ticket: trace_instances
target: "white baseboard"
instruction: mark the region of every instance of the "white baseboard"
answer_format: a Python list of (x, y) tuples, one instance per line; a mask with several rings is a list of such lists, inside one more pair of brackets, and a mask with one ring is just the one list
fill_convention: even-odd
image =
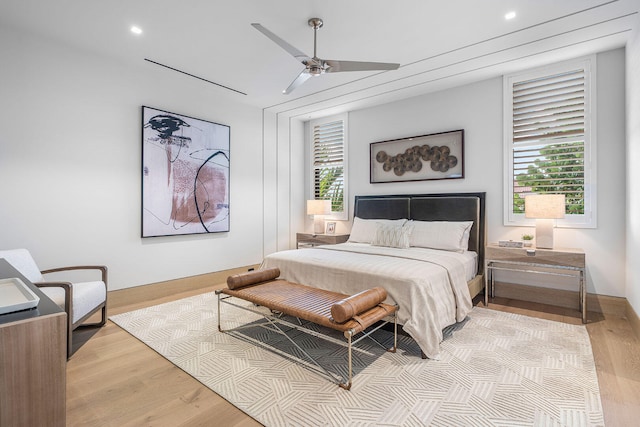
[(150, 284), (112, 291), (108, 291), (108, 307), (117, 308), (150, 300), (169, 296), (177, 293), (209, 288), (213, 289), (222, 287), (228, 276), (248, 271), (251, 268), (258, 268), (259, 264), (231, 269), (194, 276)]
[(637, 338), (640, 340), (640, 316), (635, 311), (629, 302), (627, 300), (626, 309), (626, 316)]

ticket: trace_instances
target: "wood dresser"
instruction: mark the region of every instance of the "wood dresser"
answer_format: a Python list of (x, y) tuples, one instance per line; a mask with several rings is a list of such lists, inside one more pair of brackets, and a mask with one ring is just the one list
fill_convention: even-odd
[(36, 308), (0, 315), (0, 427), (24, 426), (65, 426), (66, 420), (66, 313), (16, 270), (4, 259), (0, 258), (0, 279), (19, 277), (40, 299)]

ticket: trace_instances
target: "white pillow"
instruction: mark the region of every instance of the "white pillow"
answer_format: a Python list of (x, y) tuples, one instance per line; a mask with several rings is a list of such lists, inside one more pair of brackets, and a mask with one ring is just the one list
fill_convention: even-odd
[(404, 219), (395, 220), (377, 219), (362, 219), (358, 217), (354, 217), (354, 219), (348, 242), (369, 243), (370, 245), (376, 236), (377, 223), (384, 224), (396, 224), (401, 226), (408, 220)]
[(411, 232), (411, 227), (404, 226), (403, 224), (383, 224), (378, 221), (376, 229), (376, 235), (371, 245), (407, 249), (410, 245), (409, 237)]
[(468, 244), (471, 228), (474, 222), (470, 221), (448, 222), (450, 221), (408, 221), (413, 228), (410, 237), (410, 246), (463, 252), (468, 250)]

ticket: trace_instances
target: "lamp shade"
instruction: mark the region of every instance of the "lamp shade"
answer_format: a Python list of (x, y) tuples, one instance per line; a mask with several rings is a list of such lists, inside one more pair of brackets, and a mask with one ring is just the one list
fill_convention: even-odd
[(565, 214), (565, 194), (547, 194), (543, 195), (525, 195), (525, 218), (548, 219), (555, 219), (564, 218)]
[(327, 215), (331, 214), (331, 200), (307, 200), (306, 210), (308, 215)]

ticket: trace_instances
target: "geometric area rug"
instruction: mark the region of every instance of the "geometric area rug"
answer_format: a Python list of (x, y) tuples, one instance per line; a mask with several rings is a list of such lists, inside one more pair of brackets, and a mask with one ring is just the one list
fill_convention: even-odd
[[(600, 426), (604, 423), (598, 384), (590, 341), (585, 327), (475, 307), (464, 321), (446, 328), (439, 360), (421, 359), (419, 349), (412, 339), (398, 334), (398, 353), (389, 353), (366, 338), (353, 347), (353, 384), (350, 391), (344, 390), (304, 361), (304, 357), (282, 336), (258, 327), (231, 333), (220, 333), (217, 328), (217, 297), (211, 292), (109, 317), (112, 321), (193, 377), (265, 426)], [(342, 346), (293, 330), (297, 342), (331, 372), (344, 376), (346, 351)], [(225, 329), (257, 321), (260, 316), (226, 305), (222, 305), (222, 324)], [(373, 336), (384, 345), (392, 345), (392, 333), (380, 329)]]

